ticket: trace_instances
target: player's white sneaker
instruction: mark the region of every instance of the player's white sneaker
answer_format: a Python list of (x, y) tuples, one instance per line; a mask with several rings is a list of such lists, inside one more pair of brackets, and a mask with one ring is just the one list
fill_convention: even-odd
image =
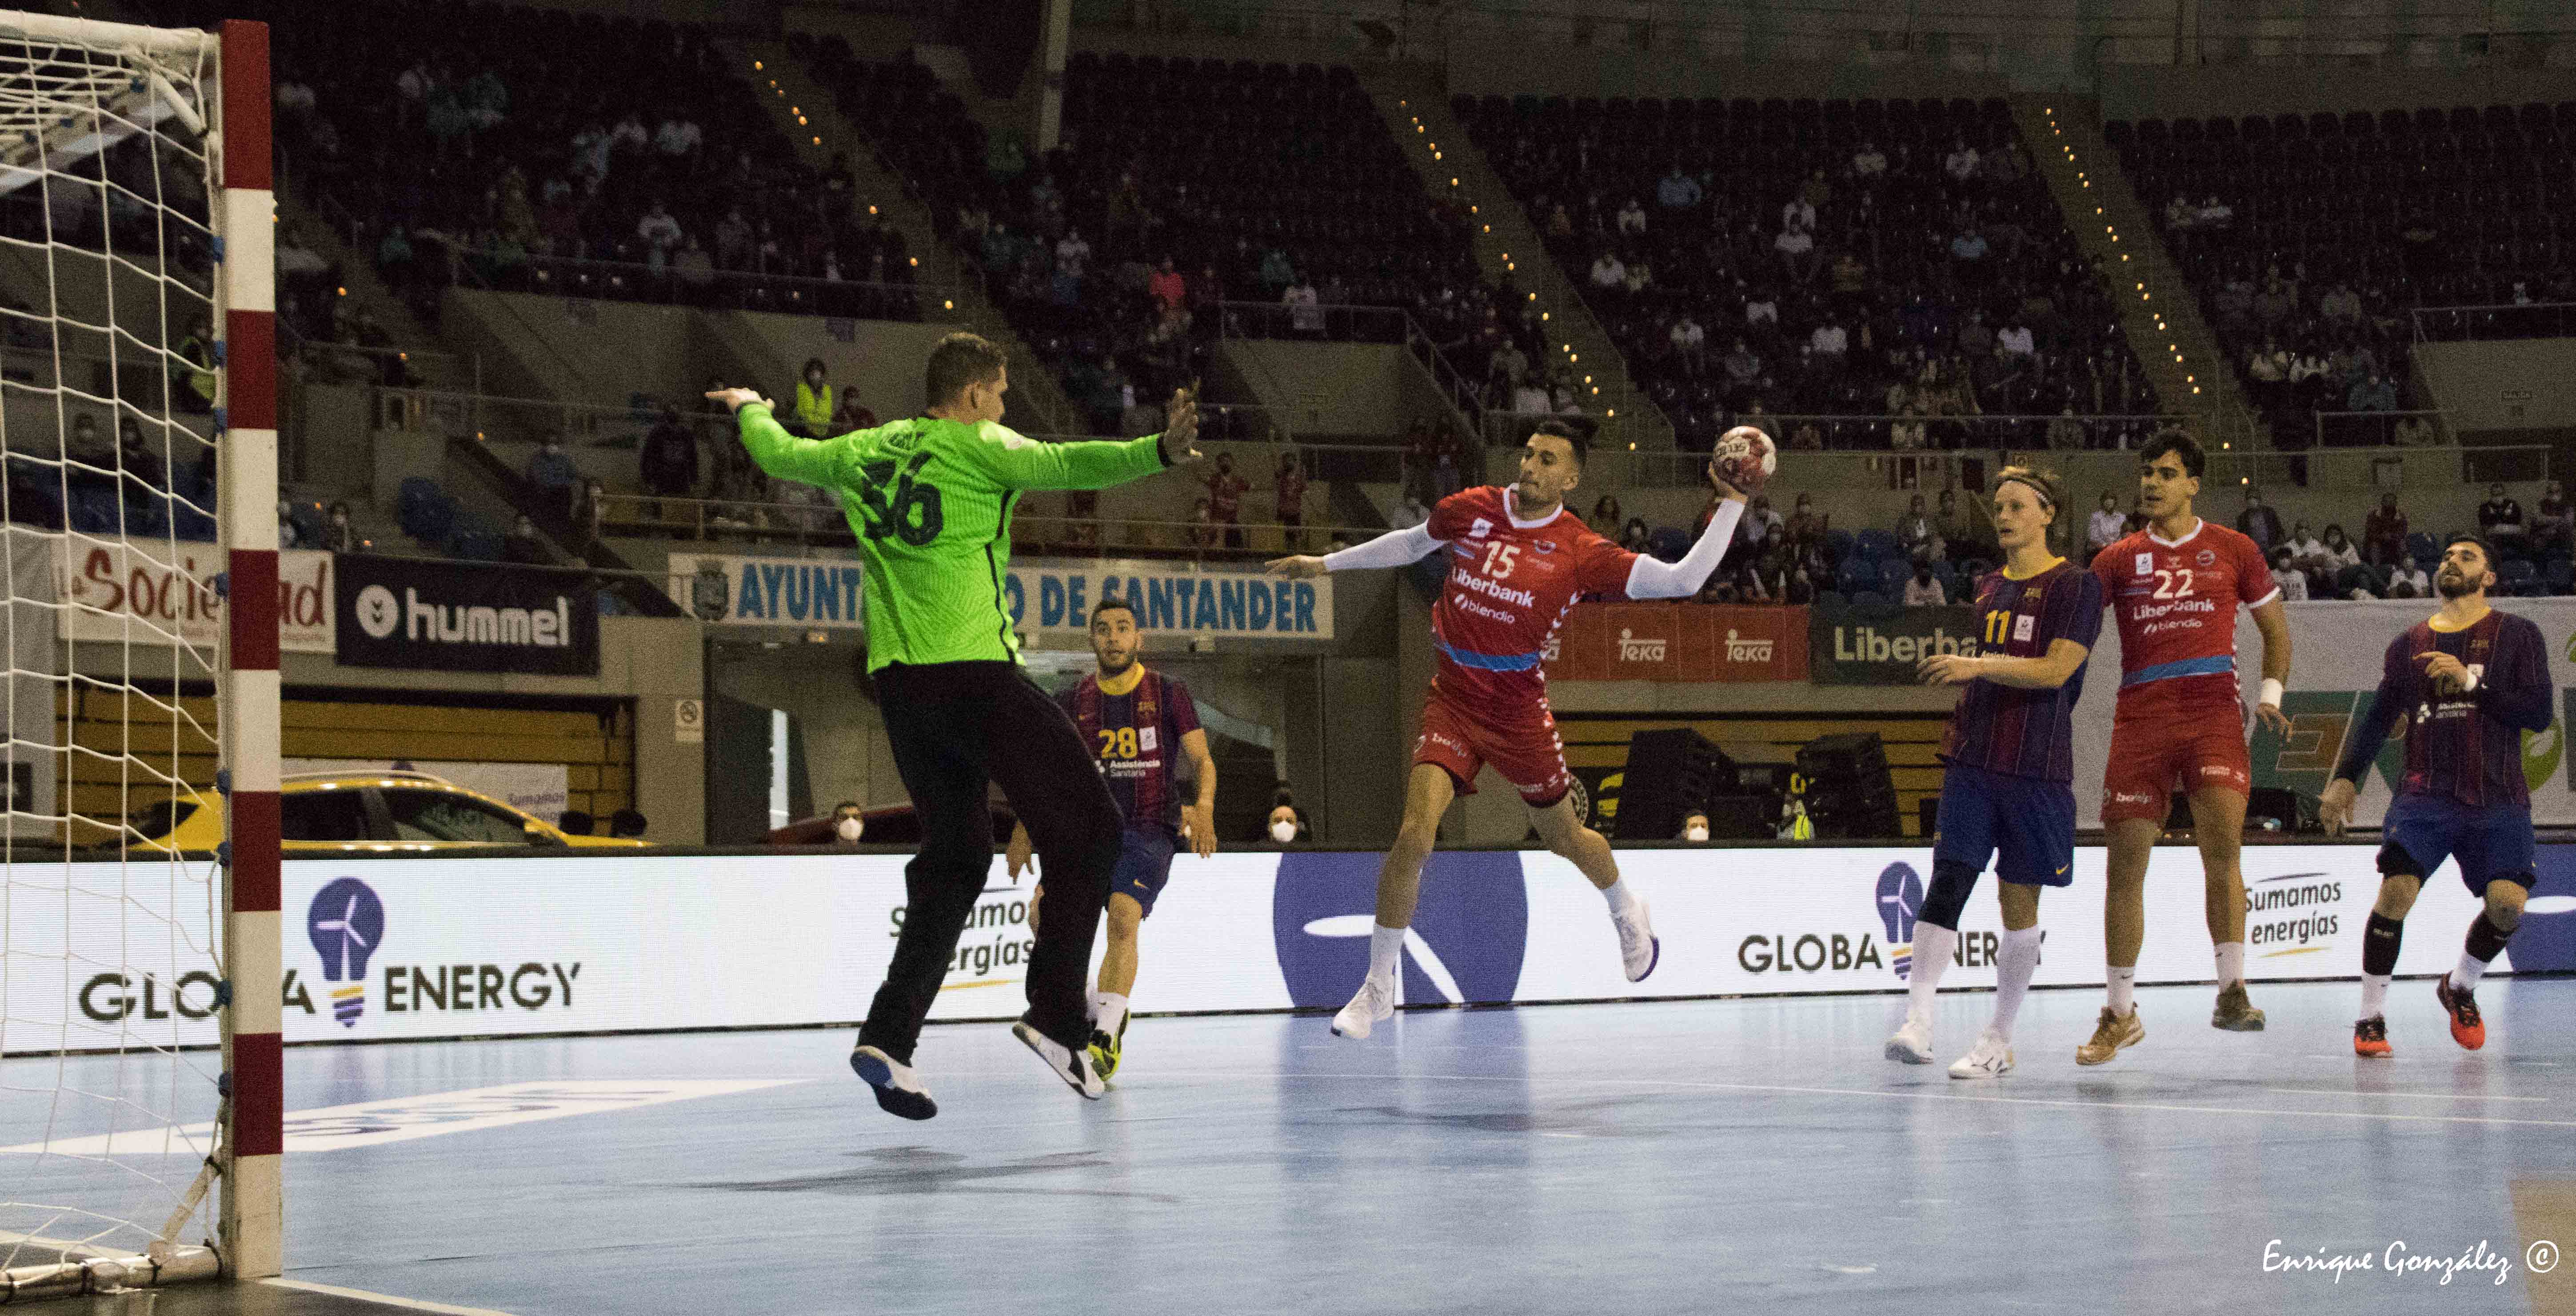
[(1613, 912), (1612, 917), (1619, 938), (1624, 971), (1629, 982), (1641, 981), (1650, 975), (1659, 962), (1660, 942), (1652, 930), (1647, 902), (1640, 897), (1624, 912)]
[(1098, 1100), (1105, 1094), (1106, 1087), (1093, 1068), (1087, 1050), (1066, 1048), (1023, 1021), (1012, 1024), (1013, 1034), (1043, 1060), (1054, 1074), (1085, 1099)]
[(1981, 1033), (1978, 1041), (1969, 1054), (1950, 1066), (1949, 1073), (1953, 1079), (1985, 1079), (1998, 1078), (2011, 1072), (2014, 1065), (2014, 1056), (2007, 1041), (1990, 1030)]
[(1909, 1012), (1900, 1028), (1888, 1040), (1885, 1046), (1885, 1055), (1889, 1060), (1918, 1065), (1934, 1063), (1930, 1019)]
[(877, 1102), (887, 1112), (907, 1119), (924, 1120), (934, 1117), (937, 1112), (935, 1103), (920, 1082), (914, 1067), (894, 1060), (885, 1052), (875, 1046), (861, 1045), (854, 1048), (849, 1060), (854, 1072), (874, 1089)]
[(1391, 1017), (1395, 1008), (1393, 980), (1382, 982), (1373, 975), (1365, 977), (1359, 990), (1348, 1004), (1333, 1018), (1332, 1030), (1336, 1035), (1356, 1039), (1365, 1039), (1370, 1036), (1375, 1023)]

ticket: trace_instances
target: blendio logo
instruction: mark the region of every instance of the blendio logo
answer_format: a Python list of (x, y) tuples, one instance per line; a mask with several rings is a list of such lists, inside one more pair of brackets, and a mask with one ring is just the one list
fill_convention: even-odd
[(1980, 651), (1975, 639), (1953, 636), (1937, 626), (1929, 637), (1884, 636), (1868, 625), (1850, 629), (1837, 624), (1834, 629), (1834, 658), (1839, 661), (1897, 662), (1912, 663), (1924, 657), (1939, 655), (1976, 656)]
[(414, 588), (406, 587), (399, 604), (386, 586), (372, 584), (360, 592), (355, 606), (360, 625), (373, 639), (388, 639), (400, 628), (408, 641), (554, 648), (573, 644), (568, 596), (556, 594), (552, 609), (451, 605), (422, 601)]
[[(2339, 916), (2331, 909), (2343, 900), (2343, 884), (2320, 873), (2303, 873), (2269, 879), (2246, 893), (2248, 920), (2245, 939), (2249, 945), (2278, 947), (2269, 954), (2288, 954), (2325, 948), (2320, 944), (2339, 932)], [(2258, 916), (2288, 911), (2306, 911), (2290, 917), (2266, 921)]]
[(1667, 646), (1666, 639), (1634, 637), (1630, 629), (1624, 627), (1620, 633), (1620, 659), (1624, 662), (1651, 662), (1660, 663), (1665, 661)]
[[(951, 975), (963, 973), (984, 977), (997, 969), (1024, 965), (1035, 946), (1029, 925), (1034, 902), (1010, 887), (986, 891), (972, 911), (946, 971)], [(890, 911), (889, 939), (900, 937), (909, 907), (897, 906)], [(977, 939), (979, 931), (988, 934)]]

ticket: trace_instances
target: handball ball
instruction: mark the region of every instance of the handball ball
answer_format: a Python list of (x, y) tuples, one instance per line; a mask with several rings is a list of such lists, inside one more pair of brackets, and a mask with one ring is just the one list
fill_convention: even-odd
[(1737, 426), (1720, 436), (1713, 450), (1713, 464), (1719, 477), (1747, 494), (1760, 489), (1777, 468), (1777, 449), (1771, 438), (1760, 429), (1752, 426)]

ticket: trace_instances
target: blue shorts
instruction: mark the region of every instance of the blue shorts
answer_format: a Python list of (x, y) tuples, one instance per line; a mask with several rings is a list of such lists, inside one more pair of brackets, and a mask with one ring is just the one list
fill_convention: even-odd
[(1966, 764), (1950, 764), (1938, 806), (1935, 861), (1956, 861), (1981, 874), (1992, 857), (1997, 876), (2005, 882), (2043, 886), (2070, 886), (2076, 812), (2074, 796), (2068, 783), (2001, 774)]
[(2533, 822), (2529, 810), (2507, 805), (2472, 807), (2445, 797), (2405, 793), (2392, 802), (2384, 818), (2380, 867), (2383, 874), (2402, 873), (2426, 879), (2448, 858), (2457, 858), (2461, 878), (2472, 893), (2482, 896), (2491, 880), (2506, 880), (2530, 888), (2535, 882), (2536, 851)]
[(1126, 894), (1137, 901), (1144, 915), (1151, 915), (1157, 896), (1167, 883), (1178, 840), (1176, 832), (1160, 826), (1127, 828), (1123, 830), (1121, 853), (1110, 882), (1110, 895)]

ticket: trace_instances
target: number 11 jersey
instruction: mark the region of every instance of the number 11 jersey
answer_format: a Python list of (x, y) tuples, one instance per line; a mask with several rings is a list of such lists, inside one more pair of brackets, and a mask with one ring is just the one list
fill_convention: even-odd
[(1622, 599), (1637, 556), (1597, 534), (1561, 503), (1548, 517), (1523, 521), (1512, 516), (1512, 494), (1501, 486), (1470, 488), (1439, 502), (1426, 528), (1446, 556), (1449, 571), (1433, 613), (1433, 643), (1439, 657), (1431, 691), (1487, 725), (1509, 725), (1546, 719), (1541, 654), (1576, 598), (1593, 592)]
[(2242, 719), (2236, 661), (2235, 626), (2238, 606), (2259, 607), (2280, 596), (2261, 549), (2245, 534), (2205, 521), (2177, 542), (2164, 540), (2149, 527), (2108, 545), (2092, 562), (2120, 634), (2123, 676), (2116, 703), (2115, 724), (2149, 720), (2190, 722), (2223, 708), (2235, 727)]

